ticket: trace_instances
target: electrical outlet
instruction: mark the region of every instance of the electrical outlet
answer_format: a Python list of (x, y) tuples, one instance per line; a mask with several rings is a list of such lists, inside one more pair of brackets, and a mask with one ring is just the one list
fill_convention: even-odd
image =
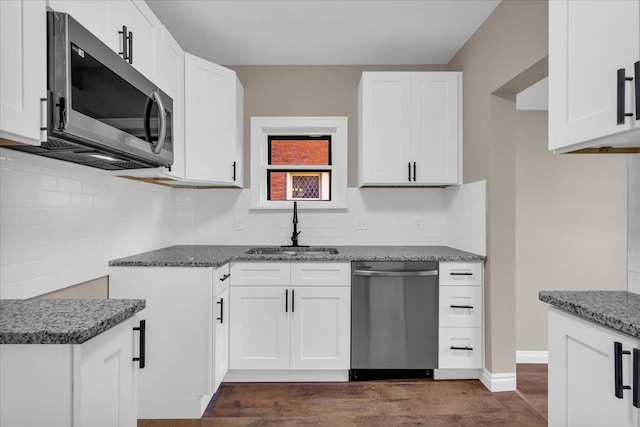
[(424, 228), (424, 223), (423, 218), (419, 217), (418, 217), (414, 219), (415, 230), (423, 230)]
[(356, 218), (355, 229), (358, 230), (367, 230), (368, 228), (368, 222), (366, 217), (362, 216), (363, 217), (358, 217)]
[(243, 230), (242, 221), (240, 217), (235, 217), (234, 220), (234, 227), (236, 231), (241, 231)]

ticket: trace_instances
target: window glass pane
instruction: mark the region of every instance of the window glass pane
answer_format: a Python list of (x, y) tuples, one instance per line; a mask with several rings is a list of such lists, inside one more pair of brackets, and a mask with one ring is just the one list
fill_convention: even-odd
[(268, 200), (287, 200), (287, 176), (288, 172), (276, 172), (270, 171), (268, 175)]
[(330, 187), (331, 172), (325, 171), (312, 172), (300, 171), (268, 171), (268, 200), (319, 200), (326, 201), (331, 200)]
[(331, 165), (330, 153), (331, 141), (331, 136), (317, 137), (299, 136), (269, 136), (269, 165)]

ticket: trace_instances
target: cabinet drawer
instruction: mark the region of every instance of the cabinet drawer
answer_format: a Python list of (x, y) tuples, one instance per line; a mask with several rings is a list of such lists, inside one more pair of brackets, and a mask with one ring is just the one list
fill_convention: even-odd
[(218, 295), (226, 289), (228, 288), (230, 281), (230, 267), (228, 263), (222, 266), (213, 270), (212, 281), (213, 279), (213, 295)]
[(461, 262), (440, 262), (439, 267), (440, 285), (481, 285), (483, 280), (483, 267), (482, 262), (475, 262), (471, 263)]
[(231, 283), (233, 286), (242, 285), (275, 285), (286, 286), (290, 284), (291, 270), (289, 263), (275, 262), (249, 262), (247, 263), (233, 263), (230, 270), (231, 276)]
[(439, 356), (438, 367), (441, 369), (474, 369), (482, 367), (482, 339), (481, 328), (445, 328), (439, 328)]
[(291, 285), (298, 286), (312, 285), (315, 286), (350, 286), (351, 263), (322, 263), (316, 262), (314, 263), (291, 263)]
[(482, 323), (482, 287), (478, 286), (442, 286), (439, 290), (440, 293), (439, 298), (440, 303), (439, 310), (439, 327), (481, 327)]

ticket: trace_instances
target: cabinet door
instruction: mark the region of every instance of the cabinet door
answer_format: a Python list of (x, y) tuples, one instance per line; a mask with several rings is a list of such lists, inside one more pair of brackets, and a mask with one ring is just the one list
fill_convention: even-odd
[[(115, 267), (110, 269), (109, 288), (110, 298), (135, 298), (146, 299), (145, 317), (148, 326), (146, 340), (147, 366), (139, 372), (139, 399), (158, 402), (161, 406), (163, 400), (192, 398), (210, 393), (211, 363), (213, 356), (210, 352), (213, 335), (213, 319), (211, 275), (211, 268), (169, 268)], [(159, 417), (163, 415), (141, 413), (141, 418)]]
[(237, 145), (236, 110), (236, 75), (233, 71), (189, 54), (185, 54), (185, 131), (186, 153), (186, 179), (191, 180), (233, 184), (238, 177), (238, 167), (241, 159), (235, 159)]
[(108, 21), (110, 0), (104, 0), (81, 1), (73, 0), (48, 0), (48, 4), (50, 8), (57, 12), (67, 13), (94, 35), (106, 44), (109, 44), (109, 23)]
[(167, 174), (183, 180), (185, 176), (185, 158), (184, 129), (184, 52), (180, 46), (163, 25), (160, 30), (160, 51), (158, 55), (160, 63), (158, 70), (158, 83), (161, 89), (167, 93), (173, 100), (173, 127), (172, 131), (174, 160), (170, 170)]
[(422, 73), (411, 73), (412, 110), (411, 143), (412, 178), (415, 173), (415, 184), (435, 185), (454, 184), (460, 183), (459, 165), (461, 142), (461, 73), (447, 72), (426, 72)]
[(296, 287), (291, 290), (293, 294), (291, 310), (291, 369), (311, 370), (330, 369), (337, 370), (350, 368), (350, 287)]
[(0, 51), (2, 55), (0, 62), (0, 138), (38, 146), (44, 136), (40, 129), (44, 121), (40, 99), (46, 96), (46, 10), (44, 1), (20, 0), (22, 1), (0, 1)]
[(230, 335), (232, 339), (230, 343), (230, 369), (289, 369), (289, 351), (291, 303), (291, 291), (285, 287), (253, 286), (231, 287), (231, 292)]
[(214, 345), (214, 376), (213, 380), (214, 384), (213, 392), (217, 391), (225, 376), (229, 367), (229, 308), (229, 298), (230, 292), (228, 288), (217, 296), (214, 308), (216, 311), (216, 321)]
[(77, 404), (79, 408), (79, 415), (78, 425), (87, 426), (107, 425), (112, 426), (134, 426), (137, 421), (137, 363), (132, 360), (134, 356), (134, 332), (132, 328), (138, 323), (136, 316), (101, 334), (80, 345), (74, 346), (74, 361), (79, 361), (78, 374), (74, 380), (74, 408)]
[[(594, 1), (561, 0), (549, 2), (549, 150), (557, 149), (593, 139), (602, 137), (640, 126), (640, 121), (627, 117), (624, 124), (617, 125), (616, 107), (617, 103), (617, 70), (625, 67), (627, 76), (633, 77), (633, 63), (640, 60), (640, 0)], [(631, 82), (625, 82), (627, 112), (635, 111), (631, 105), (633, 98)]]
[(411, 156), (410, 152), (411, 100), (411, 73), (401, 72), (364, 72), (359, 87), (359, 133), (360, 185), (391, 184), (411, 184), (410, 168)]
[[(552, 308), (549, 308), (549, 426), (639, 426), (639, 410), (631, 404), (631, 390), (625, 390), (623, 400), (614, 396), (614, 342), (621, 342), (624, 350), (630, 350), (638, 345), (637, 341)], [(623, 385), (630, 385), (632, 380), (631, 363), (632, 359), (630, 355), (622, 355)]]
[(132, 65), (145, 76), (152, 81), (156, 82), (157, 52), (157, 42), (161, 24), (143, 0), (115, 0), (109, 2), (109, 9), (108, 44), (115, 52), (123, 52), (121, 31), (123, 26), (127, 26), (127, 32), (131, 32), (133, 36), (132, 45)]

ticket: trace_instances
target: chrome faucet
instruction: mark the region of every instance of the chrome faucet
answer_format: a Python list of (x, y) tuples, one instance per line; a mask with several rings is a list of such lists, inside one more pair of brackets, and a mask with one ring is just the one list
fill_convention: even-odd
[(297, 230), (298, 219), (297, 214), (297, 203), (295, 200), (293, 203), (293, 230), (291, 238), (292, 244), (290, 245), (283, 245), (283, 247), (307, 247), (304, 245), (299, 245), (298, 242), (298, 235), (302, 232)]

